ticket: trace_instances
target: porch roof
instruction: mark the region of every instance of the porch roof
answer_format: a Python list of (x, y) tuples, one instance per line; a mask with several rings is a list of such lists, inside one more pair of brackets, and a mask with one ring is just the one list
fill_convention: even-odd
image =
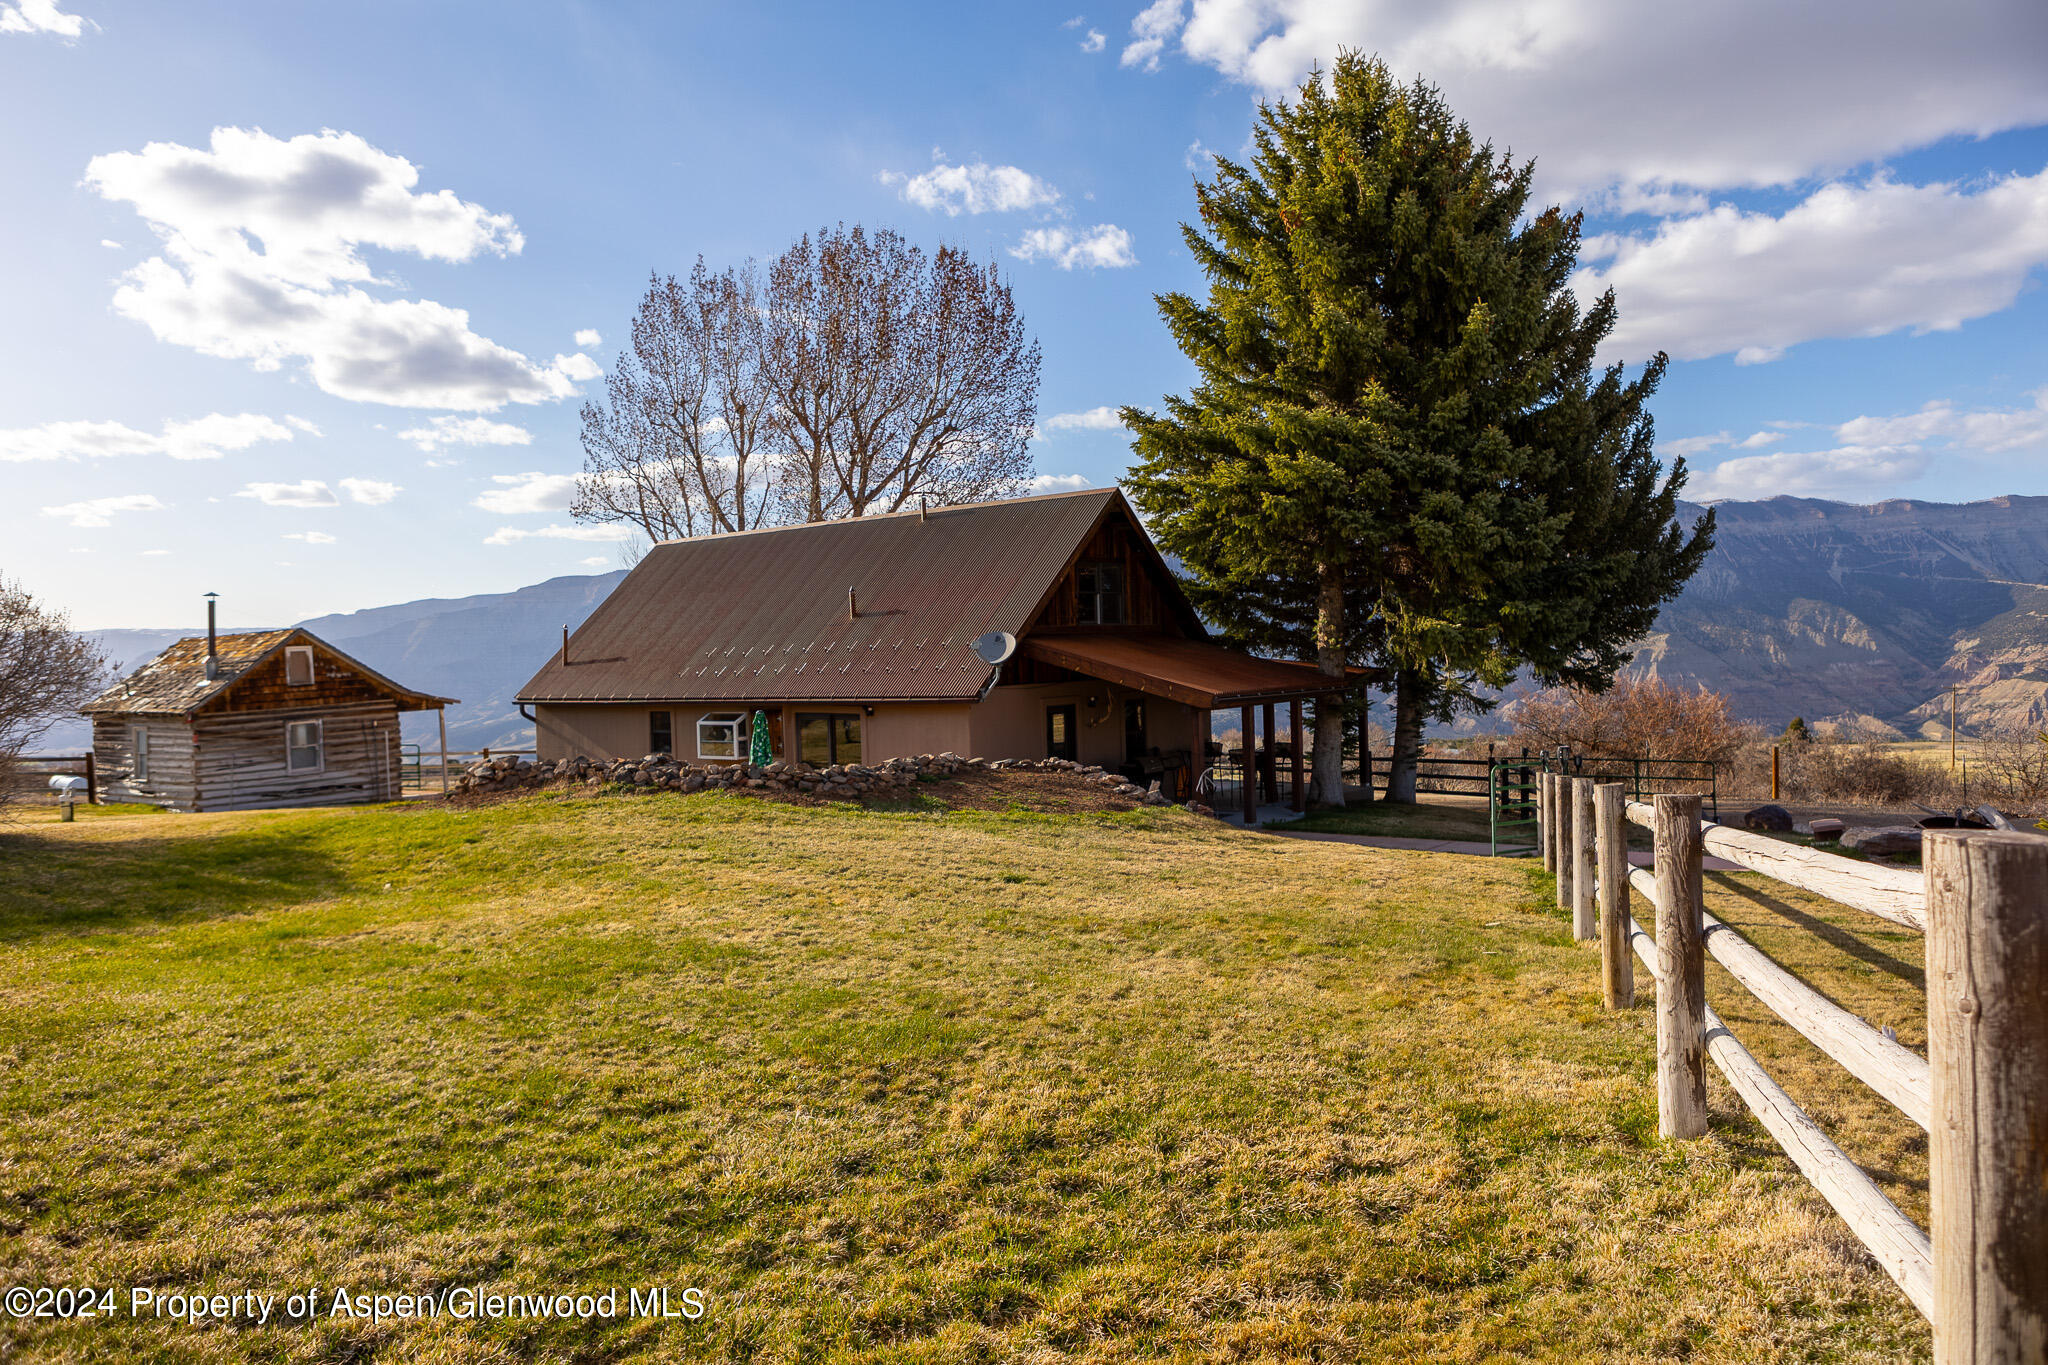
[[(1208, 710), (1257, 702), (1305, 699), (1330, 691), (1330, 682), (1312, 665), (1264, 659), (1200, 641), (1152, 635), (1079, 634), (1033, 635), (1020, 642), (1020, 652), (1042, 662)], [(1354, 684), (1372, 679), (1372, 670), (1349, 669)]]

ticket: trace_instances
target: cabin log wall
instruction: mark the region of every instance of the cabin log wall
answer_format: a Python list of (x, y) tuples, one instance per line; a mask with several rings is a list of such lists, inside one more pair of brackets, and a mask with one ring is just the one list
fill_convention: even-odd
[[(396, 800), (401, 795), (401, 757), (397, 705), (387, 698), (350, 705), (203, 714), (193, 720), (192, 741), (198, 755), (196, 797), (192, 809), (214, 811), (280, 806), (313, 806)], [(314, 720), (323, 722), (323, 766), (320, 772), (287, 772), (286, 731), (288, 724)]]

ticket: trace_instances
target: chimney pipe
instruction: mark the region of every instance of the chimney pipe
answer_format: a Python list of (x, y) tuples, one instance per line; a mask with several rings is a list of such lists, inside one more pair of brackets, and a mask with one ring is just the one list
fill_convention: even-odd
[(565, 623), (562, 628), (562, 662), (565, 666), (569, 664), (570, 627)]
[(216, 613), (217, 593), (209, 592), (204, 595), (207, 602), (207, 655), (203, 674), (209, 681), (217, 678), (219, 670), (217, 655), (217, 622)]
[(850, 586), (848, 592), (848, 617), (849, 621), (858, 619), (857, 597), (855, 588)]
[(919, 504), (919, 510), (920, 522), (928, 521), (928, 505), (926, 497), (920, 495)]

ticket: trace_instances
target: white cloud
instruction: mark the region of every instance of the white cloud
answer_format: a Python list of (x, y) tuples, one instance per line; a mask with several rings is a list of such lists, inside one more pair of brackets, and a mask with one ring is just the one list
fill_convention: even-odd
[(1122, 427), (1122, 421), (1117, 409), (1109, 406), (1099, 406), (1085, 411), (1056, 414), (1046, 419), (1042, 425), (1045, 430), (1114, 430)]
[(326, 481), (308, 479), (295, 483), (269, 482), (251, 482), (235, 496), (252, 498), (268, 506), (305, 508), (335, 506), (339, 501)]
[(432, 418), (427, 425), (397, 432), (398, 438), (412, 442), (421, 451), (429, 453), (451, 445), (525, 445), (533, 442), (530, 431), (515, 424), (495, 421), (481, 417), (461, 417), (444, 415)]
[(403, 488), (391, 482), (352, 477), (338, 480), (339, 489), (357, 504), (374, 506), (390, 503)]
[(93, 158), (84, 182), (108, 200), (131, 203), (162, 240), (164, 253), (127, 271), (113, 298), (116, 311), (149, 327), (158, 339), (271, 370), (297, 360), (322, 391), (354, 401), (473, 410), (572, 397), (575, 383), (598, 372), (587, 356), (558, 356), (545, 366), (471, 331), (467, 312), (429, 300), (382, 297), (398, 284), (371, 272), (363, 248), (408, 252), (430, 260), (454, 262), (519, 253), (524, 239), (511, 218), (457, 198), (451, 191), (418, 192), (419, 169), (355, 135), (331, 130), (281, 140), (256, 129), (216, 128), (207, 150), (165, 142)]
[(1051, 493), (1076, 490), (1090, 487), (1092, 483), (1084, 476), (1071, 474), (1067, 475), (1054, 475), (1043, 474), (1033, 477), (1030, 486), (1030, 491), (1035, 494)]
[(1106, 37), (1102, 32), (1090, 28), (1079, 44), (1080, 50), (1085, 53), (1092, 54), (1102, 52), (1106, 45)]
[(150, 549), (139, 552), (142, 557), (159, 557), (171, 555), (174, 552), (164, 549)]
[(944, 212), (947, 216), (1017, 211), (1050, 205), (1060, 200), (1059, 191), (1049, 183), (1017, 167), (979, 162), (959, 165), (938, 164), (916, 176), (886, 171), (877, 178), (884, 184), (901, 185), (900, 195), (905, 201), (929, 211)]
[(2048, 387), (2032, 392), (2032, 407), (1962, 410), (1945, 401), (1931, 403), (1916, 412), (1884, 418), (1861, 416), (1837, 426), (1836, 437), (1846, 444), (1875, 445), (1938, 442), (1965, 450), (1997, 455), (2026, 450), (2048, 451)]
[(1693, 476), (1684, 495), (1695, 500), (1754, 499), (1780, 495), (1825, 496), (1866, 503), (1889, 495), (1882, 485), (1906, 482), (1924, 473), (1930, 458), (1916, 447), (1848, 447), (1812, 452), (1785, 452), (1733, 458)]
[(1949, 184), (1908, 185), (1880, 176), (1867, 182), (1827, 184), (1779, 217), (1721, 205), (1707, 213), (1665, 220), (1651, 236), (1608, 234), (1589, 238), (1571, 285), (1584, 300), (1611, 286), (1616, 292), (1620, 318), (1606, 350), (1609, 357), (1638, 359), (1660, 348), (1683, 360), (1733, 352), (1739, 364), (1769, 363), (1797, 343), (1825, 337), (1870, 337), (1901, 330), (1948, 330), (2011, 305), (2037, 266), (2048, 262), (2048, 168), (2033, 176), (2010, 176), (1973, 188)]
[(501, 487), (483, 491), (472, 504), (483, 510), (500, 514), (536, 513), (567, 510), (573, 499), (578, 480), (575, 475), (554, 475), (536, 471), (513, 475), (494, 475), (491, 480)]
[(1064, 227), (1039, 228), (1028, 231), (1009, 251), (1012, 256), (1028, 262), (1046, 260), (1065, 270), (1078, 268), (1120, 268), (1137, 264), (1130, 233), (1114, 224), (1102, 224), (1077, 234)]
[[(1158, 71), (1159, 57), (1166, 44), (1181, 28), (1183, 20), (1183, 0), (1155, 0), (1134, 18), (1131, 25), (1133, 40), (1121, 51), (1120, 64), (1125, 67), (1137, 67), (1148, 72)], [(1202, 0), (1197, 0), (1198, 13)]]
[(602, 344), (602, 338), (599, 330), (588, 328), (576, 330), (573, 337), (574, 343), (580, 348), (588, 349), (597, 347)]
[(1213, 173), (1216, 153), (1204, 145), (1198, 137), (1190, 143), (1184, 154), (1184, 165), (1189, 171), (1205, 175)]
[(597, 567), (606, 565), (610, 562), (605, 556), (592, 556), (581, 559), (577, 562), (585, 566)]
[(483, 541), (488, 545), (510, 545), (529, 539), (551, 539), (590, 542), (607, 542), (623, 540), (632, 535), (631, 528), (616, 526), (584, 525), (562, 525), (556, 524), (537, 528), (502, 527)]
[(1378, 53), (1399, 77), (1424, 72), (1480, 137), (1538, 159), (1539, 192), (1550, 197), (1593, 192), (1614, 185), (1710, 188), (1787, 184), (1844, 170), (1952, 136), (1974, 137), (2048, 122), (2048, 88), (2040, 55), (2048, 49), (2048, 9), (2034, 0), (1979, 0), (1963, 5), (1868, 5), (1849, 0), (1722, 0), (1717, 4), (1659, 8), (1653, 24), (1632, 0), (1195, 0), (1184, 29), (1174, 0), (1161, 0), (1138, 17), (1124, 63), (1148, 66), (1177, 31), (1180, 52), (1266, 94), (1285, 94), (1344, 46)]
[(307, 544), (320, 545), (337, 543), (337, 537), (322, 531), (306, 531), (283, 534), (282, 539), (302, 542)]
[(154, 495), (144, 494), (110, 496), (42, 508), (42, 515), (64, 518), (75, 528), (101, 528), (111, 525), (111, 517), (118, 513), (168, 510)]
[(99, 244), (105, 248), (118, 250), (122, 248), (121, 242), (102, 238)]
[(81, 16), (64, 12), (55, 0), (18, 0), (11, 4), (0, 4), (0, 33), (48, 33), (71, 38), (80, 36), (85, 19)]
[(1689, 437), (1659, 442), (1658, 449), (1661, 453), (1690, 458), (1711, 449), (1727, 445), (1732, 438), (1726, 430), (1714, 434)]
[[(0, 462), (69, 459), (160, 454), (183, 460), (217, 459), (226, 451), (245, 449), (260, 442), (293, 440), (293, 431), (286, 425), (263, 414), (212, 414), (184, 421), (165, 421), (155, 435), (112, 421), (62, 421), (0, 432)], [(312, 425), (287, 416), (286, 424), (317, 435)]]

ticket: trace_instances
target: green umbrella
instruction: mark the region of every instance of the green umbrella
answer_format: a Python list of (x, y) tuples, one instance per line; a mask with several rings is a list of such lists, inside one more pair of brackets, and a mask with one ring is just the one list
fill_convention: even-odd
[(752, 766), (765, 767), (771, 762), (771, 746), (766, 711), (756, 709), (752, 719), (749, 761)]

